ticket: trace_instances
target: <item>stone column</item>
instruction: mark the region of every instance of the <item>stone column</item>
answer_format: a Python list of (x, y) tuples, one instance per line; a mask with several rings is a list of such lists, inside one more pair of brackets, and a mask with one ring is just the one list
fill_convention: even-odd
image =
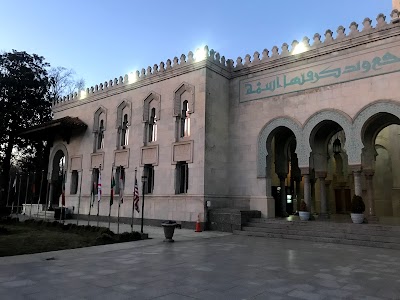
[(363, 197), (362, 196), (362, 188), (361, 175), (361, 171), (355, 171), (353, 172), (354, 178), (354, 183), (355, 191), (355, 195)]
[(325, 180), (327, 173), (325, 172), (317, 172), (317, 174), (316, 174), (319, 179), (320, 187), (320, 213), (319, 218), (322, 219), (327, 219), (328, 217), (327, 202), (326, 187)]
[(269, 173), (270, 171), (268, 167), (266, 167), (266, 196), (268, 197), (272, 197), (272, 188), (271, 190), (272, 181)]
[(378, 222), (378, 219), (375, 214), (375, 210), (374, 193), (373, 178), (374, 174), (374, 170), (364, 170), (364, 174), (366, 179), (367, 191), (367, 198), (369, 210), (368, 211), (368, 220), (374, 222), (374, 221)]
[(341, 187), (341, 197), (342, 209), (342, 213), (346, 213), (347, 211), (347, 209), (345, 197), (345, 191), (344, 187)]
[(300, 191), (301, 185), (300, 187), (301, 180), (296, 179), (295, 183), (296, 185), (296, 196), (297, 204), (296, 211), (299, 211), (301, 199), (300, 195)]
[(311, 207), (311, 191), (310, 180), (310, 176), (309, 174), (305, 174), (303, 175), (304, 181), (304, 200), (306, 204), (309, 211), (310, 211)]
[(286, 190), (285, 181), (287, 177), (287, 174), (281, 173), (277, 175), (279, 176), (280, 182), (281, 192), (280, 190), (281, 198), (281, 211), (282, 217), (287, 217), (288, 215), (286, 209), (287, 199)]
[(52, 206), (53, 199), (54, 189), (54, 184), (52, 180), (50, 180), (49, 183), (50, 186), (49, 190), (49, 194), (48, 199), (49, 199), (48, 203), (48, 207), (46, 207), (46, 210)]

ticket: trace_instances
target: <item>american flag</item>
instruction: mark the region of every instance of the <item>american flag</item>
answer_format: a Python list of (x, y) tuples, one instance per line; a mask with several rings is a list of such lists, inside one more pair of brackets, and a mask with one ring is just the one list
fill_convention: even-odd
[(99, 168), (98, 184), (97, 183), (98, 193), (98, 202), (100, 202), (102, 193), (101, 175), (100, 169)]
[(135, 183), (134, 188), (133, 201), (135, 208), (138, 213), (140, 212), (139, 205), (139, 192), (137, 180), (136, 175), (135, 178)]

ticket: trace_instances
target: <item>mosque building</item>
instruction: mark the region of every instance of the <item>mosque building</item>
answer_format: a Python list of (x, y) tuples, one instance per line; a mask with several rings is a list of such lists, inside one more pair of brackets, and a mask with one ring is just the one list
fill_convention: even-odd
[[(366, 215), (372, 220), (387, 216), (400, 218), (400, 95), (397, 90), (400, 82), (400, 1), (394, 0), (391, 17), (380, 14), (373, 20), (366, 18), (360, 24), (356, 22), (303, 39), (232, 60), (207, 47), (147, 68), (97, 85), (79, 93), (67, 96), (53, 104), (54, 120), (30, 130), (53, 136), (47, 177), (49, 184), (49, 205), (60, 206), (61, 181), (64, 177), (66, 205), (86, 216), (94, 197), (99, 198), (97, 185), (100, 177), (102, 189), (98, 215), (108, 217), (111, 174), (116, 178), (115, 199), (123, 195), (124, 200), (120, 207), (120, 218), (130, 218), (133, 210), (135, 177), (142, 200), (142, 177), (145, 181), (144, 217), (147, 223), (159, 223), (163, 220), (175, 220), (190, 227), (199, 219), (206, 223), (209, 210), (221, 208), (245, 211), (259, 211), (263, 217), (270, 218), (287, 215), (298, 211), (302, 198), (319, 218), (327, 218), (332, 214), (348, 214), (353, 194), (362, 196), (366, 204)], [(116, 217), (118, 205), (112, 205), (111, 216)], [(134, 217), (139, 218), (141, 214), (135, 210)], [(98, 213), (94, 207), (91, 214)]]

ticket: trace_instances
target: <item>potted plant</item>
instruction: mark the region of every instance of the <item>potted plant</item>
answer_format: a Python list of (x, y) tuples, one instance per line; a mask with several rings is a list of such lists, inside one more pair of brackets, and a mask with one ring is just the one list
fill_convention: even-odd
[(180, 226), (175, 222), (177, 221), (173, 221), (169, 220), (169, 221), (164, 222), (161, 224), (164, 230), (164, 233), (165, 237), (164, 242), (174, 242), (173, 237), (175, 228)]
[(351, 206), (351, 218), (354, 224), (359, 224), (363, 223), (364, 219), (365, 204), (361, 196), (357, 195), (354, 195), (352, 199)]
[(299, 214), (300, 218), (302, 221), (306, 221), (310, 219), (310, 212), (308, 210), (307, 205), (304, 200), (302, 200), (300, 206)]

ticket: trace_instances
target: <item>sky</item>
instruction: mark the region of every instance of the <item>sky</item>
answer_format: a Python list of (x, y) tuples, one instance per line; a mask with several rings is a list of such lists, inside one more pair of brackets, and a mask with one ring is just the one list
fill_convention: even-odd
[(366, 16), (372, 19), (374, 26), (378, 13), (384, 13), (390, 23), (392, 0), (257, 0), (247, 1), (225, 0), (204, 1), (158, 0), (106, 0), (20, 0), (16, 1), (0, 0), (0, 51), (10, 51), (14, 49), (43, 56), (54, 67), (61, 66), (75, 71), (77, 78), (84, 78), (87, 87), (93, 86), (137, 70), (177, 57), (204, 45), (235, 61), (238, 56), (252, 55), (256, 50), (260, 53), (266, 48), (271, 50), (274, 45), (280, 46), (285, 42), (289, 44), (306, 36), (312, 40), (315, 33), (324, 34), (328, 28), (335, 32), (339, 25), (345, 26), (347, 33), (351, 22), (356, 21), (362, 29), (362, 22)]

